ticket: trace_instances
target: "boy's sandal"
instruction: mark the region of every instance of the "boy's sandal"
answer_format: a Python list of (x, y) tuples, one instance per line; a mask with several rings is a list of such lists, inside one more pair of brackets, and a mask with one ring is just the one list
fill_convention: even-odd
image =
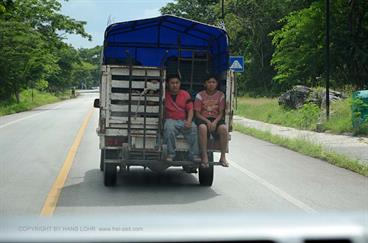
[(226, 161), (220, 160), (219, 163), (224, 167), (229, 167), (229, 163)]
[(204, 168), (209, 168), (209, 163), (207, 162), (203, 162), (203, 160), (200, 164), (201, 167)]

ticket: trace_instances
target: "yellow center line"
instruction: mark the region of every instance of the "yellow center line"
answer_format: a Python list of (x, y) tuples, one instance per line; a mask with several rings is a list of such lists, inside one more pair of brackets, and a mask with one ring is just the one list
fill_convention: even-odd
[(93, 113), (94, 109), (92, 108), (87, 115), (84, 120), (70, 149), (65, 160), (61, 169), (45, 201), (40, 215), (43, 216), (52, 216), (56, 207), (61, 191), (64, 185), (70, 170), (73, 163), (74, 158), (79, 146), (84, 133), (90, 119)]

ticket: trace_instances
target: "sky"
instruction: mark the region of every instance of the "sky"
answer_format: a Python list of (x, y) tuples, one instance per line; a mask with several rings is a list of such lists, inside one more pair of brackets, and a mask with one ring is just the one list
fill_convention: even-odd
[(102, 45), (104, 32), (107, 26), (108, 21), (110, 18), (110, 23), (126, 21), (145, 18), (155, 17), (160, 15), (159, 9), (174, 0), (71, 0), (67, 1), (59, 0), (63, 6), (61, 10), (61, 13), (77, 20), (86, 21), (85, 30), (92, 35), (92, 41), (90, 41), (77, 35), (68, 35), (65, 42), (70, 43), (76, 48), (89, 48), (94, 47), (97, 45)]

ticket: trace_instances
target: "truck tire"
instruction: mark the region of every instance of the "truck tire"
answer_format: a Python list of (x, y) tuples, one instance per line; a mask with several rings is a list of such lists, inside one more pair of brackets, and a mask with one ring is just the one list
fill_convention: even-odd
[(123, 143), (122, 146), (122, 157), (123, 161), (127, 161), (129, 157), (129, 144), (127, 143)]
[(114, 186), (116, 185), (117, 177), (117, 166), (114, 164), (105, 163), (104, 166), (104, 185), (107, 187)]
[(209, 187), (212, 186), (214, 177), (214, 165), (210, 162), (213, 162), (213, 152), (209, 152), (208, 154), (208, 158), (210, 163), (208, 168), (205, 168), (199, 167), (199, 181), (201, 186), (205, 186)]
[(100, 154), (100, 171), (104, 171), (104, 165), (105, 151), (104, 149), (101, 149)]
[(164, 143), (161, 147), (161, 160), (164, 161), (167, 159), (167, 145), (165, 144)]

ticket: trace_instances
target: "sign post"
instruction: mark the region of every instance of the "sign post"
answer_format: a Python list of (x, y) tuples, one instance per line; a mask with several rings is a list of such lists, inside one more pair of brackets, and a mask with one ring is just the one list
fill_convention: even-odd
[[(236, 73), (243, 72), (244, 72), (244, 57), (242, 56), (230, 56), (229, 61), (230, 70), (231, 70)], [(236, 102), (235, 106), (237, 110), (237, 85), (236, 76), (238, 75), (234, 75), (235, 88)]]
[(330, 99), (329, 95), (330, 75), (330, 35), (330, 2), (329, 0), (325, 0), (326, 10), (326, 32), (325, 41), (326, 55), (325, 53), (326, 59), (326, 64), (325, 62), (326, 70), (326, 116), (327, 120), (329, 120), (330, 114)]

